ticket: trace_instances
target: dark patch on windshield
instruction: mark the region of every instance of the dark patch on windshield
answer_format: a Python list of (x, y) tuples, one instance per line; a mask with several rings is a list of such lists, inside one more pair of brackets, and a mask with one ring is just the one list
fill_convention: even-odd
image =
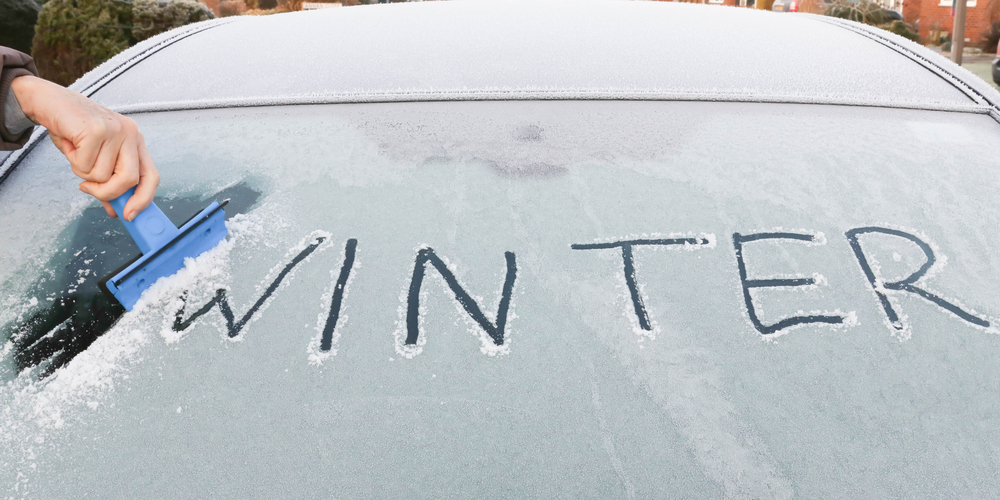
[[(21, 318), (3, 327), (3, 338), (9, 338), (13, 345), (13, 359), (18, 372), (40, 365), (39, 377), (48, 376), (87, 348), (99, 337), (109, 330), (125, 311), (117, 302), (110, 300), (101, 293), (98, 286), (98, 281), (135, 257), (139, 251), (120, 222), (107, 216), (102, 207), (90, 207), (60, 235), (59, 241), (69, 241), (67, 247), (48, 262), (26, 296), (37, 298), (42, 309), (34, 311), (26, 318)], [(243, 182), (204, 198), (192, 196), (157, 200), (158, 204), (171, 221), (178, 225), (205, 207), (211, 200), (228, 198), (227, 217), (248, 211), (262, 195)]]

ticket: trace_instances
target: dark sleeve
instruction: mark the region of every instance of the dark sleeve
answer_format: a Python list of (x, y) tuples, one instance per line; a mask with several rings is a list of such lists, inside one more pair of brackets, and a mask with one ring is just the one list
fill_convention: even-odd
[(4, 101), (9, 94), (11, 84), (15, 77), (27, 75), (39, 75), (31, 57), (16, 50), (0, 46), (0, 63), (3, 67), (0, 71), (0, 150), (13, 150), (22, 147), (26, 142), (33, 129), (28, 129), (15, 136), (9, 133), (4, 124)]

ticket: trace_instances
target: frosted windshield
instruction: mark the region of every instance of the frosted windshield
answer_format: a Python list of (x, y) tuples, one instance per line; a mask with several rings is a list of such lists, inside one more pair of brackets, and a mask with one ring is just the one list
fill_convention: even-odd
[(230, 240), (152, 288), (127, 315), (97, 294), (94, 283), (137, 253), (117, 224), (80, 192), (62, 157), (47, 141), (36, 147), (0, 188), (0, 294), (3, 331), (0, 398), (0, 477), (11, 495), (38, 497), (280, 496), (285, 497), (829, 497), (857, 491), (865, 496), (991, 496), (998, 439), (992, 428), (1000, 386), (1000, 304), (997, 202), (1000, 160), (983, 152), (1000, 150), (1000, 125), (985, 115), (848, 107), (734, 103), (523, 101), (330, 105), (191, 111), (135, 115), (163, 176), (157, 203), (179, 223), (214, 199), (226, 199)]

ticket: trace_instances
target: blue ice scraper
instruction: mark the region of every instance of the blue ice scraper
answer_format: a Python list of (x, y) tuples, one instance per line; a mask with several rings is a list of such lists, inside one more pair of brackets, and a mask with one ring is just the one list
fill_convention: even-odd
[(141, 294), (159, 278), (173, 275), (184, 266), (184, 258), (193, 258), (214, 247), (223, 240), (227, 232), (223, 208), (228, 200), (220, 204), (214, 201), (206, 208), (177, 228), (153, 202), (129, 223), (122, 215), (127, 201), (135, 193), (133, 188), (109, 202), (141, 251), (141, 255), (98, 283), (104, 294), (115, 299), (127, 310), (131, 311)]

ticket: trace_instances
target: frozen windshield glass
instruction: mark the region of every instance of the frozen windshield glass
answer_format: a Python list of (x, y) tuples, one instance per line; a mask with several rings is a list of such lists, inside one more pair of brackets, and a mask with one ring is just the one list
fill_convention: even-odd
[(999, 395), (1000, 252), (996, 251), (1000, 160), (982, 153), (1000, 150), (1000, 125), (985, 115), (851, 107), (733, 103), (525, 101), (330, 105), (191, 111), (136, 115), (163, 176), (157, 203), (179, 224), (211, 201), (227, 199), (229, 240), (150, 290), (128, 314), (99, 295), (95, 283), (138, 253), (123, 231), (77, 188), (61, 156), (47, 141), (39, 145), (0, 188), (0, 293), (3, 333), (0, 400), (0, 475), (12, 494), (36, 497), (267, 496), (314, 497), (829, 497), (857, 491), (869, 496), (942, 496), (960, 490), (979, 498), (992, 493), (997, 446), (995, 400)]

